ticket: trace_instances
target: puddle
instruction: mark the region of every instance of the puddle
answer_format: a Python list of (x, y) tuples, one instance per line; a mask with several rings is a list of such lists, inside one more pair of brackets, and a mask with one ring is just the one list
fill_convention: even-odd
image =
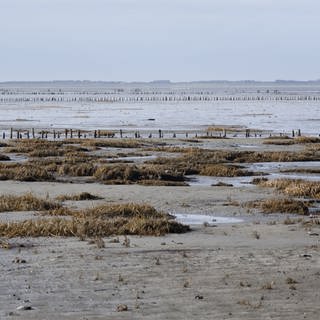
[(308, 168), (319, 168), (320, 166), (320, 161), (301, 161), (299, 162), (264, 162), (248, 164), (249, 163), (245, 164), (247, 169), (255, 171), (276, 171), (286, 169)]
[(275, 179), (283, 178), (294, 179), (300, 179), (314, 181), (319, 181), (320, 179), (318, 174), (307, 173), (285, 172), (280, 172), (280, 170), (294, 169), (311, 168), (320, 168), (320, 161), (309, 161), (305, 162), (301, 161), (302, 162), (264, 162), (260, 163), (246, 164), (246, 169), (250, 171), (264, 172), (269, 174), (268, 178)]
[(194, 175), (190, 175), (186, 177), (189, 179), (188, 184), (191, 186), (206, 186), (206, 187), (214, 185), (219, 183), (220, 182), (228, 184), (230, 184), (234, 187), (255, 187), (253, 186), (255, 185), (251, 184), (252, 179), (260, 177), (261, 179), (261, 176), (254, 176), (232, 177), (220, 177), (206, 176)]
[(8, 161), (0, 161), (2, 163), (11, 163), (16, 162), (14, 163), (26, 162), (28, 161), (28, 157), (24, 156), (25, 155), (9, 154), (5, 153), (5, 155), (9, 156), (10, 160)]
[(143, 162), (147, 160), (152, 160), (158, 158), (154, 155), (151, 155), (147, 156), (131, 156), (125, 157), (111, 158), (114, 160), (126, 160), (136, 162)]
[(177, 221), (184, 224), (195, 225), (200, 225), (206, 222), (210, 224), (218, 224), (233, 223), (237, 223), (244, 222), (242, 221), (244, 220), (235, 218), (227, 217), (218, 217), (206, 215), (188, 214), (180, 214), (176, 213), (174, 215)]

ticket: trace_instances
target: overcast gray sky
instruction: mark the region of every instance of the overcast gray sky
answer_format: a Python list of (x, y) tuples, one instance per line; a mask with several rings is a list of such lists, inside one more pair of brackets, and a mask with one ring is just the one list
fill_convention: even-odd
[(320, 79), (320, 0), (314, 0), (0, 0), (0, 81), (23, 80), (50, 80), (54, 79), (148, 81), (156, 79), (167, 79), (179, 81), (222, 79), (233, 80), (249, 79), (262, 80), (287, 79)]

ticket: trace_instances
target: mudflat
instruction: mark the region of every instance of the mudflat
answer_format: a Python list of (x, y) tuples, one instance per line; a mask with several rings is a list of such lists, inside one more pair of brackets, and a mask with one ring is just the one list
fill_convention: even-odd
[[(65, 200), (62, 205), (72, 209), (93, 208), (97, 205), (127, 203), (149, 204), (158, 210), (174, 214), (208, 215), (208, 222), (191, 225), (191, 232), (158, 236), (114, 235), (100, 238), (58, 237), (1, 237), (0, 260), (0, 319), (318, 319), (320, 314), (319, 298), (320, 272), (320, 241), (316, 199), (311, 205), (310, 214), (299, 215), (289, 212), (263, 213), (262, 207), (246, 205), (264, 200), (288, 197), (280, 190), (239, 180), (237, 185), (231, 180), (239, 177), (228, 177), (233, 187), (222, 184), (213, 187), (210, 183), (203, 183), (197, 174), (190, 186), (166, 186), (131, 184), (109, 184), (93, 181), (20, 181), (9, 179), (0, 183), (0, 194), (16, 196), (29, 193), (45, 199), (55, 199), (59, 196), (77, 194), (85, 192), (98, 196), (100, 200)], [(296, 145), (262, 145), (261, 139), (238, 140), (230, 139), (212, 142), (211, 148), (216, 148), (218, 143), (226, 150), (236, 149), (235, 145), (250, 144), (252, 150), (282, 151), (284, 147), (289, 151), (299, 153), (306, 146)], [(30, 211), (0, 212), (1, 223), (10, 223), (27, 219), (39, 219), (38, 212)], [(281, 170), (270, 163), (268, 179), (278, 179)], [(217, 217), (238, 218), (240, 222), (218, 223)], [(310, 199), (306, 197), (288, 195), (309, 205)], [(303, 175), (311, 181), (318, 183), (316, 174)], [(304, 164), (303, 168), (314, 168), (311, 161)], [(298, 163), (293, 169), (300, 169), (302, 165)], [(206, 139), (203, 144), (210, 147), (210, 143)]]

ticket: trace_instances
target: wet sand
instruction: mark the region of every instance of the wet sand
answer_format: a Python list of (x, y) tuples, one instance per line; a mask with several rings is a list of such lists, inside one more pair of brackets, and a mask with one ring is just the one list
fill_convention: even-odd
[[(242, 219), (241, 223), (221, 224), (211, 222), (210, 226), (192, 225), (192, 231), (185, 234), (172, 234), (161, 237), (143, 237), (129, 236), (127, 242), (123, 236), (104, 238), (105, 248), (99, 248), (96, 244), (74, 238), (34, 238), (10, 239), (11, 249), (0, 248), (0, 319), (291, 319), (319, 319), (320, 311), (320, 247), (319, 226), (305, 227), (298, 223), (289, 225), (283, 223), (287, 215), (264, 215), (250, 211), (242, 204), (246, 202), (276, 196), (272, 189), (242, 186), (232, 187), (215, 187), (203, 185), (184, 187), (164, 187), (129, 185), (106, 185), (94, 183), (73, 183), (1, 181), (0, 194), (20, 194), (31, 192), (39, 196), (53, 198), (65, 194), (74, 194), (85, 191), (100, 196), (104, 199), (96, 201), (67, 202), (70, 207), (91, 207), (99, 203), (149, 203), (157, 209), (172, 213), (216, 216)], [(37, 217), (33, 212), (21, 213), (0, 213), (0, 220), (5, 221)], [(218, 142), (222, 148), (233, 146), (235, 142), (230, 140)], [(260, 141), (254, 139), (249, 141), (257, 149), (263, 148)], [(271, 148), (280, 150), (280, 146), (265, 146)], [(289, 146), (288, 148), (302, 148), (299, 146)], [(245, 142), (237, 141), (238, 145)]]
[[(59, 194), (89, 191), (105, 197), (105, 201), (125, 202), (130, 201), (152, 203), (156, 208), (176, 212), (243, 217), (245, 222), (234, 224), (214, 224), (208, 227), (201, 225), (193, 226), (193, 231), (187, 234), (158, 237), (130, 237), (130, 247), (123, 246), (124, 237), (119, 237), (119, 243), (111, 243), (115, 237), (104, 238), (106, 248), (99, 248), (94, 244), (74, 238), (13, 239), (9, 242), (17, 247), (7, 250), (1, 248), (1, 280), (0, 319), (185, 319), (318, 319), (320, 311), (319, 300), (320, 268), (320, 247), (319, 236), (311, 234), (300, 225), (283, 225), (284, 216), (275, 218), (279, 223), (272, 225), (260, 215), (247, 215), (244, 208), (223, 205), (230, 200), (242, 201), (261, 197), (265, 190), (256, 190), (203, 187), (175, 187), (103, 186), (96, 184), (24, 183), (16, 182), (1, 183), (1, 193), (23, 193), (28, 190), (40, 195), (48, 194), (53, 197)], [(125, 304), (129, 311), (117, 312), (118, 304)], [(17, 310), (22, 306), (31, 306), (33, 310)], [(84, 201), (82, 206), (92, 206), (94, 202)], [(313, 228), (312, 232), (319, 233), (319, 228)], [(298, 283), (287, 283), (289, 278)]]

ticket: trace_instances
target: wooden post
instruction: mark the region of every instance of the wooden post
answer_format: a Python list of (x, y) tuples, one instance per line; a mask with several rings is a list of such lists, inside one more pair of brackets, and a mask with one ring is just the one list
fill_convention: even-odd
[(13, 139), (13, 130), (14, 129), (10, 128), (10, 139)]
[(21, 138), (20, 137), (20, 134), (18, 129), (17, 131), (17, 139)]
[(94, 138), (97, 138), (97, 131), (95, 129), (94, 134)]
[(4, 141), (5, 138), (5, 132), (3, 132), (2, 137)]
[(101, 134), (100, 130), (98, 130), (98, 138), (100, 138)]
[(34, 140), (35, 136), (35, 132), (33, 127), (32, 129), (32, 137)]
[(302, 130), (298, 129), (298, 134), (299, 138), (301, 135), (301, 131)]
[(80, 140), (81, 137), (81, 133), (79, 129), (78, 131), (78, 137)]
[(72, 140), (73, 136), (73, 131), (74, 130), (70, 129), (70, 137)]
[(27, 135), (27, 139), (29, 139), (30, 138), (29, 133), (29, 129), (26, 133)]
[(120, 138), (124, 137), (123, 136), (123, 133), (121, 128), (120, 130)]
[(65, 129), (65, 138), (69, 137), (68, 136), (68, 129)]
[(54, 141), (56, 138), (56, 133), (54, 129), (53, 131), (53, 135)]

